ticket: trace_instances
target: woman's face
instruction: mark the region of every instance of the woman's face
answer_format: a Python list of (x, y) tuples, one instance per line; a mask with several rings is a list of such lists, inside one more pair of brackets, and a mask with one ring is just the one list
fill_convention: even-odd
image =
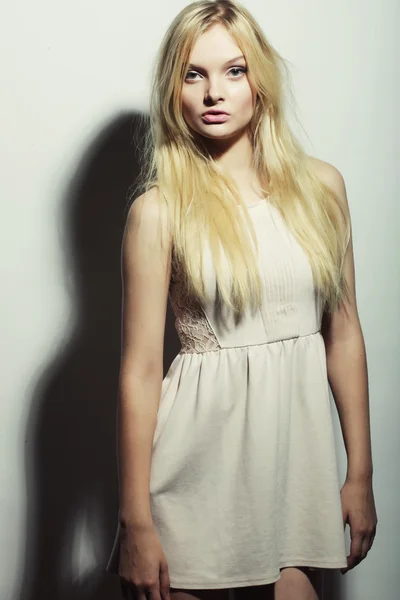
[[(207, 138), (215, 140), (236, 137), (239, 131), (245, 131), (253, 115), (255, 96), (250, 86), (246, 73), (247, 67), (244, 57), (240, 58), (242, 53), (224, 26), (217, 24), (200, 36), (193, 47), (182, 88), (182, 105), (183, 117), (190, 128)], [(229, 115), (220, 116), (218, 121), (212, 121), (212, 117), (207, 118), (204, 113), (209, 110), (225, 111)]]

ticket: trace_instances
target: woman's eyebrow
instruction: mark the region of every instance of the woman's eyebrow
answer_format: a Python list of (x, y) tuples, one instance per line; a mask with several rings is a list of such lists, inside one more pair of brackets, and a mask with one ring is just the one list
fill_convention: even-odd
[[(243, 55), (242, 55), (235, 57), (227, 61), (223, 66), (225, 66), (231, 63), (245, 58)], [(189, 69), (201, 69), (203, 68), (199, 66), (191, 63), (186, 67)]]

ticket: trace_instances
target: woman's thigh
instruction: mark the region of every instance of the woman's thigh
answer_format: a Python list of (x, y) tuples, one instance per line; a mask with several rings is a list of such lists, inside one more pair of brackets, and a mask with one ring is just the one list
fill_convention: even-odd
[[(319, 569), (311, 570), (307, 567), (285, 567), (280, 570), (280, 579), (276, 582), (272, 584), (243, 587), (238, 587), (233, 590), (233, 596), (234, 600), (322, 600), (323, 573), (323, 569)], [(230, 600), (232, 597), (228, 589), (209, 589), (201, 590), (170, 588), (170, 594), (171, 600)]]
[(229, 593), (229, 589), (205, 589), (201, 590), (174, 588), (170, 587), (170, 596), (171, 600), (229, 600), (230, 596)]
[(323, 573), (324, 569), (310, 569), (307, 567), (286, 567), (281, 569), (280, 578), (275, 584), (275, 600), (322, 600)]
[(285, 567), (280, 570), (280, 579), (273, 584), (252, 586), (240, 588), (235, 588), (234, 593), (235, 600), (322, 600), (322, 586), (323, 582), (322, 577), (323, 569), (311, 570), (306, 567)]

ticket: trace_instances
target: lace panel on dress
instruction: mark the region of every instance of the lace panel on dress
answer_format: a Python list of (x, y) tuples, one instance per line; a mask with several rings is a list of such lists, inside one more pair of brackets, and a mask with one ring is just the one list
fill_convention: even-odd
[(172, 253), (171, 268), (171, 279), (169, 293), (171, 303), (175, 316), (175, 328), (181, 343), (181, 348), (180, 353), (199, 353), (221, 349), (220, 345), (208, 321), (200, 303), (196, 298), (189, 294), (185, 284), (184, 275)]

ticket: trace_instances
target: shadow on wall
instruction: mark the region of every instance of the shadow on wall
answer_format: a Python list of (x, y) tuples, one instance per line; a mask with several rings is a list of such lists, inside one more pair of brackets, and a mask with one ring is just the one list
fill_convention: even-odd
[[(47, 365), (34, 392), (31, 411), (26, 434), (25, 463), (27, 502), (25, 553), (19, 600), (76, 600), (85, 599), (108, 600), (120, 597), (119, 579), (106, 573), (105, 567), (112, 548), (118, 517), (117, 436), (117, 397), (121, 342), (121, 245), (127, 209), (127, 191), (138, 175), (140, 149), (133, 144), (133, 138), (140, 126), (140, 115), (127, 114), (115, 119), (89, 147), (70, 183), (60, 215), (59, 229), (65, 258), (65, 270), (72, 308), (68, 336), (55, 351), (52, 363)], [(164, 374), (180, 347), (174, 327), (174, 316), (168, 304), (165, 338)]]

